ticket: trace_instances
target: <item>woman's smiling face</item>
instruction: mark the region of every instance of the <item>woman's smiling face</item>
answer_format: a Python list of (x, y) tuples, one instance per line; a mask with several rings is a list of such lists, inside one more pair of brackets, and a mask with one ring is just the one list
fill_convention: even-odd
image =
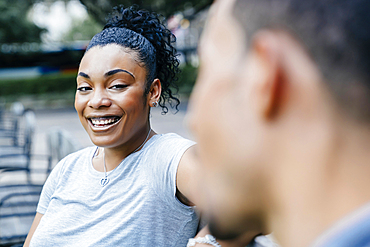
[(77, 78), (77, 89), (75, 99), (75, 107), (81, 122), (94, 144), (101, 147), (114, 148), (135, 143), (135, 139), (140, 136), (142, 131), (146, 133), (149, 122), (148, 123), (149, 105), (145, 97), (146, 73), (146, 69), (138, 64), (134, 59), (135, 53), (134, 51), (127, 52), (127, 49), (115, 44), (111, 44), (102, 47), (96, 46), (87, 51), (81, 61)]

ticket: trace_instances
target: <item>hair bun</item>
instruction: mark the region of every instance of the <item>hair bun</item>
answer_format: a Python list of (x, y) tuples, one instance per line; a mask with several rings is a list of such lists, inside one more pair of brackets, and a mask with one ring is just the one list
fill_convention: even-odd
[(155, 73), (156, 78), (160, 79), (162, 86), (162, 92), (159, 104), (162, 108), (164, 113), (168, 113), (168, 109), (165, 105), (165, 101), (169, 102), (171, 106), (173, 102), (177, 110), (177, 108), (180, 102), (173, 94), (173, 89), (178, 90), (178, 86), (174, 83), (178, 80), (177, 75), (180, 71), (178, 67), (179, 66), (179, 62), (177, 58), (177, 52), (172, 43), (176, 41), (175, 36), (161, 22), (161, 16), (155, 13), (144, 10), (139, 10), (137, 4), (127, 8), (121, 5), (113, 8), (113, 12), (108, 17), (107, 23), (103, 29), (107, 29), (115, 27), (121, 28), (125, 28), (141, 35), (151, 43), (155, 49), (156, 60)]

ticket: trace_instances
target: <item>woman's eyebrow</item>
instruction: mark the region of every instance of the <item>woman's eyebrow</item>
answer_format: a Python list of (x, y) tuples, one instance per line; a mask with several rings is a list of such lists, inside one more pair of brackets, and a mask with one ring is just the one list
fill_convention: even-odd
[(87, 75), (87, 74), (83, 72), (79, 72), (78, 75), (79, 76), (86, 77), (84, 78), (90, 79), (89, 75)]
[(113, 70), (106, 72), (104, 76), (107, 77), (115, 74), (121, 72), (127, 73), (133, 77), (135, 79), (134, 75), (128, 71), (123, 69), (116, 69), (114, 70)]

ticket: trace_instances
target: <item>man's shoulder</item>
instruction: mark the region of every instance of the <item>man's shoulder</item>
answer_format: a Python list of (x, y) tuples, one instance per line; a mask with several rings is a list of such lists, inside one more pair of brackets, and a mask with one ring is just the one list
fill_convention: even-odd
[(312, 246), (313, 247), (345, 247), (349, 246), (354, 247), (370, 247), (370, 202), (346, 216), (337, 222), (329, 229), (318, 238)]

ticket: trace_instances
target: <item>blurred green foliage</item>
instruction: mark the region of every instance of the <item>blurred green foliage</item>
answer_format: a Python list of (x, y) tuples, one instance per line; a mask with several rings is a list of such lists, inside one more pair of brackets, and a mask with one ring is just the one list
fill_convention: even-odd
[(178, 80), (179, 89), (179, 93), (188, 96), (190, 95), (194, 85), (195, 84), (198, 72), (198, 68), (195, 67), (190, 64), (187, 64), (182, 67), (181, 68), (181, 72), (179, 76), (179, 82)]
[(99, 23), (94, 19), (90, 16), (87, 16), (89, 17), (85, 19), (81, 21), (81, 20), (76, 21), (72, 22), (72, 25), (70, 29), (64, 36), (62, 40), (63, 41), (87, 40), (90, 40), (95, 34), (100, 32), (103, 29), (103, 25)]
[[(112, 12), (112, 7), (120, 5), (126, 6), (130, 6), (134, 4), (138, 5), (142, 9), (146, 9), (150, 11), (154, 11), (162, 15), (166, 18), (181, 11), (186, 19), (191, 19), (200, 11), (210, 6), (213, 0), (79, 0), (86, 8), (89, 14), (92, 18), (88, 19), (85, 24), (92, 24), (91, 26), (87, 25), (83, 29), (79, 22), (72, 27), (72, 35), (66, 38), (68, 41), (73, 40), (77, 40), (73, 36), (79, 35), (83, 37), (89, 39), (92, 32), (89, 32), (91, 28), (100, 27), (105, 24), (107, 15)], [(38, 2), (45, 2), (49, 4), (58, 0), (0, 0), (0, 43), (41, 42), (40, 34), (46, 30), (37, 26), (27, 18), (27, 14), (34, 4)], [(63, 0), (65, 3), (71, 0)]]
[(16, 79), (0, 80), (0, 96), (8, 96), (12, 95), (15, 96), (28, 95), (32, 95), (45, 94), (55, 92), (64, 92), (68, 91), (75, 90), (76, 86), (76, 74), (67, 74), (65, 75), (55, 74), (53, 75), (47, 75), (39, 77), (27, 79)]
[(211, 5), (214, 0), (80, 0), (81, 3), (86, 6), (89, 14), (93, 16), (96, 20), (102, 24), (105, 24), (107, 14), (111, 13), (112, 7), (122, 5), (126, 7), (134, 4), (138, 5), (140, 9), (144, 9), (158, 13), (162, 15), (166, 18), (178, 12), (182, 12), (186, 18), (191, 19), (195, 14)]
[(0, 43), (30, 42), (41, 42), (40, 35), (45, 30), (37, 26), (31, 21), (29, 21), (26, 14), (33, 4), (35, 2), (31, 0), (13, 0), (9, 1), (5, 0), (0, 0)]

